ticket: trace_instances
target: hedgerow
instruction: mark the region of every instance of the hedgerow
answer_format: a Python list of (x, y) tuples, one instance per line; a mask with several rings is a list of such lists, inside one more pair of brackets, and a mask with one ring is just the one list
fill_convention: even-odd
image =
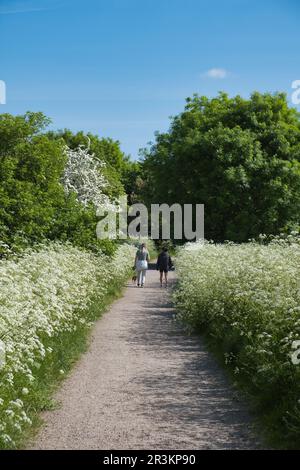
[(286, 447), (300, 446), (300, 366), (298, 362), (300, 331), (300, 245), (298, 237), (290, 237), (286, 239), (276, 238), (268, 244), (252, 242), (239, 245), (233, 243), (221, 244), (190, 244), (185, 248), (178, 251), (176, 266), (179, 279), (174, 297), (180, 313), (180, 318), (193, 329), (204, 332), (213, 348), (220, 353), (224, 363), (233, 373), (236, 380), (250, 396), (257, 407), (271, 437)]
[(71, 245), (57, 242), (41, 246), (36, 250), (28, 250), (19, 258), (0, 261), (0, 448), (14, 448), (26, 433), (37, 413), (42, 409), (49, 398), (47, 390), (58, 375), (63, 375), (77, 356), (75, 345), (82, 349), (82, 340), (92, 323), (101, 313), (110, 295), (121, 288), (131, 268), (135, 251), (133, 247), (125, 244), (120, 246), (113, 257), (81, 250)]

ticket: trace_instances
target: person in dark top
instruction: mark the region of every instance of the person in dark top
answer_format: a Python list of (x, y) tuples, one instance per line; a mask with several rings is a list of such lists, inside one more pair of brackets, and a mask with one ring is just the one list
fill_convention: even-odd
[(157, 259), (156, 269), (160, 271), (160, 285), (162, 288), (163, 284), (163, 277), (164, 275), (165, 283), (165, 287), (167, 287), (168, 283), (168, 271), (172, 268), (173, 264), (167, 248), (163, 248)]

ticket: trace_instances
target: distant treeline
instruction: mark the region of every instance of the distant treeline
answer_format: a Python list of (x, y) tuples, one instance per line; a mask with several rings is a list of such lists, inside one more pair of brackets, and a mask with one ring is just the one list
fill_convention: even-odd
[(101, 163), (101, 174), (108, 183), (99, 189), (111, 200), (123, 194), (128, 194), (129, 205), (133, 202), (180, 204), (205, 204), (205, 238), (218, 241), (231, 240), (241, 242), (262, 234), (275, 234), (299, 230), (300, 208), (300, 125), (299, 116), (295, 109), (289, 107), (285, 94), (262, 94), (255, 92), (249, 100), (237, 96), (231, 99), (224, 93), (213, 99), (196, 95), (188, 99), (184, 112), (172, 119), (169, 131), (165, 133), (156, 133), (156, 142), (143, 152), (140, 162), (134, 162), (122, 152), (118, 141), (80, 132), (74, 134), (70, 130), (47, 131), (50, 120), (41, 113), (29, 112), (22, 116), (0, 115), (0, 251), (14, 250), (45, 240), (66, 240), (81, 247), (112, 252), (115, 247), (115, 241), (97, 241), (95, 234), (97, 219), (94, 204), (81, 204), (75, 193), (65, 190), (62, 180), (67, 164), (66, 148), (75, 150), (81, 147)]

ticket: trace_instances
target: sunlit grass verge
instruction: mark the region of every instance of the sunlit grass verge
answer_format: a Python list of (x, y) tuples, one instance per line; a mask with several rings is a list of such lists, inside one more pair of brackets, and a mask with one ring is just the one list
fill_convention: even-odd
[(53, 407), (52, 394), (55, 387), (66, 374), (86, 347), (89, 329), (93, 323), (119, 293), (130, 271), (134, 252), (127, 244), (120, 247), (112, 259), (101, 254), (97, 256), (65, 244), (54, 243), (29, 252), (20, 259), (0, 262), (1, 285), (0, 298), (0, 337), (6, 349), (6, 362), (2, 366), (0, 372), (0, 448), (11, 449), (22, 446), (39, 422), (39, 412)]
[(221, 358), (224, 365), (232, 374), (236, 382), (248, 396), (255, 407), (257, 414), (272, 444), (284, 448), (300, 448), (300, 365), (295, 364), (292, 358), (297, 359), (294, 342), (300, 339), (300, 244), (298, 238), (289, 237), (287, 240), (275, 239), (270, 244), (252, 243), (238, 245), (232, 244), (216, 245), (212, 244), (198, 245), (189, 245), (177, 254), (176, 264), (178, 283), (174, 296), (181, 319), (194, 330), (205, 333), (209, 343)]

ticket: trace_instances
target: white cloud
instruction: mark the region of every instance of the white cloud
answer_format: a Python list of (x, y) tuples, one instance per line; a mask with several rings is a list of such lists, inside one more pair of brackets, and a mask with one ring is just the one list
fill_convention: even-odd
[(227, 78), (230, 74), (226, 69), (220, 68), (211, 68), (203, 74), (202, 74), (203, 76), (215, 79), (222, 79)]

